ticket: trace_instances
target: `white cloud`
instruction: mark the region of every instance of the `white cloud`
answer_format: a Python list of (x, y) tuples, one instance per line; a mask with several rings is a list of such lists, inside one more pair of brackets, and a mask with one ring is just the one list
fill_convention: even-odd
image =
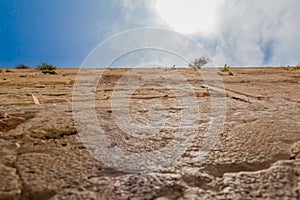
[(221, 16), (223, 16), (219, 28), (220, 32), (216, 38), (217, 44), (214, 49), (211, 49), (214, 53), (215, 58), (217, 63), (222, 64), (226, 62), (233, 65), (251, 65), (256, 66), (267, 65), (296, 64), (300, 58), (300, 43), (299, 39), (300, 27), (300, 1), (296, 0), (288, 0), (284, 1), (278, 0), (226, 0), (223, 5)]
[[(196, 58), (200, 56), (206, 56), (206, 52), (193, 41), (183, 35), (173, 31), (168, 31), (164, 29), (154, 28), (145, 28), (141, 29), (138, 29), (120, 34), (105, 41), (96, 47), (88, 56), (84, 63), (85, 67), (128, 67), (134, 67), (145, 66), (151, 64), (155, 64), (155, 66), (183, 66), (187, 67), (189, 62), (191, 62)], [(210, 65), (213, 64), (209, 62)]]
[(125, 19), (125, 21), (129, 23), (130, 24), (134, 24), (135, 27), (156, 26), (163, 26), (167, 25), (156, 16), (156, 12), (154, 8), (155, 4), (155, 0), (116, 0), (123, 8), (123, 15)]
[(156, 1), (155, 8), (160, 16), (171, 26), (176, 30), (182, 33), (192, 33), (198, 31), (205, 35), (212, 34), (216, 31), (216, 26), (218, 21), (217, 16), (218, 8), (221, 3), (217, 0), (209, 0), (211, 1), (203, 0), (189, 0), (185, 1), (179, 0), (164, 0), (160, 1)]
[[(300, 62), (300, 11), (300, 0), (223, 0), (218, 2), (216, 6), (216, 15), (217, 23), (215, 23), (214, 33), (206, 34), (197, 29), (197, 21), (187, 21), (187, 23), (194, 23), (197, 31), (189, 35), (205, 47), (219, 65), (226, 63), (233, 66), (251, 66), (274, 65), (293, 65)], [(111, 23), (111, 31), (115, 33), (134, 28), (148, 27), (150, 26), (172, 28), (176, 29), (176, 27), (171, 27), (172, 24), (167, 24), (157, 10), (156, 6), (156, 2), (161, 0), (114, 0), (121, 8), (124, 24), (116, 23)], [(183, 10), (177, 8), (179, 17), (188, 20)], [(185, 0), (186, 4), (194, 2), (196, 6), (200, 6), (200, 3), (194, 0)], [(202, 8), (206, 1), (201, 1)], [(168, 9), (175, 9), (171, 4)]]
[(154, 7), (155, 0), (111, 0), (108, 4), (112, 4), (115, 9), (114, 12), (114, 16), (106, 19), (101, 18), (98, 22), (99, 31), (97, 39), (99, 43), (108, 38), (116, 34), (136, 28), (151, 27), (165, 27), (167, 26), (156, 14)]

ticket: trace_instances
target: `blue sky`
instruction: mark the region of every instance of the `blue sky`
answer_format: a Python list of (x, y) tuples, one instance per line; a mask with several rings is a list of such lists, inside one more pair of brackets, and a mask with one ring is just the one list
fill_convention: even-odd
[[(203, 0), (84, 0), (0, 0), (0, 67), (14, 67), (18, 62), (33, 66), (45, 61), (60, 67), (79, 67), (83, 60), (94, 47), (104, 40), (113, 35), (133, 28), (152, 27), (161, 27), (175, 30), (192, 38), (204, 46), (217, 63), (221, 65), (225, 63), (234, 66), (259, 66), (294, 65), (300, 62), (300, 11), (300, 0), (294, 0), (226, 0), (222, 1), (212, 0), (210, 4)], [(205, 11), (209, 11), (204, 15), (200, 15)]]
[(46, 61), (63, 67), (74, 66), (79, 66), (81, 62), (88, 53), (101, 39), (106, 33), (108, 26), (108, 22), (112, 19), (117, 20), (121, 18), (117, 11), (120, 9), (112, 4), (106, 3), (110, 1), (89, 1), (88, 4), (81, 0), (47, 0), (43, 1), (37, 0), (0, 0), (0, 64), (4, 67), (11, 67), (20, 62), (30, 65), (35, 65), (43, 61)]

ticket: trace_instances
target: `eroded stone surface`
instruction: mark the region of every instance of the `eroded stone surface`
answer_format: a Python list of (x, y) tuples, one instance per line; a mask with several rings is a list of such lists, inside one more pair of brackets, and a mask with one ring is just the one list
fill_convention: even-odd
[[(300, 132), (299, 115), (300, 111), (298, 83), (294, 78), (300, 75), (298, 71), (270, 70), (265, 69), (263, 73), (258, 70), (237, 69), (234, 76), (223, 77), (227, 90), (227, 113), (223, 131), (218, 142), (202, 160), (199, 153), (205, 139), (204, 135), (208, 128), (210, 120), (210, 96), (207, 88), (202, 87), (204, 83), (193, 70), (180, 71), (192, 84), (199, 102), (199, 107), (202, 117), (199, 121), (198, 134), (193, 143), (183, 155), (178, 165), (151, 172), (132, 173), (124, 172), (109, 168), (95, 158), (85, 148), (81, 141), (75, 126), (70, 103), (73, 88), (69, 86), (76, 73), (69, 70), (62, 71), (51, 81), (43, 76), (43, 79), (23, 80), (24, 87), (15, 85), (11, 82), (0, 82), (5, 87), (10, 87), (8, 97), (4, 96), (4, 87), (0, 87), (1, 98), (10, 100), (12, 105), (1, 104), (1, 110), (11, 116), (24, 119), (23, 122), (0, 134), (0, 199), (161, 199), (300, 199), (300, 174), (299, 151)], [(96, 94), (96, 107), (99, 123), (105, 130), (107, 135), (112, 141), (112, 147), (117, 146), (132, 152), (145, 152), (160, 148), (172, 140), (178, 120), (177, 113), (181, 112), (175, 95), (158, 85), (148, 85), (135, 92), (130, 102), (130, 111), (136, 123), (146, 123), (150, 116), (146, 108), (159, 100), (168, 113), (169, 127), (175, 121), (174, 129), (163, 129), (159, 136), (141, 140), (123, 132), (114, 120), (110, 100), (115, 83), (127, 70), (108, 70)], [(35, 93), (42, 105), (34, 105), (27, 93)], [(151, 73), (154, 78), (157, 73)], [(127, 82), (132, 77), (126, 77)], [(25, 98), (23, 105), (21, 98)], [(143, 78), (139, 76), (132, 79)], [(12, 78), (17, 74), (11, 74)]]
[(0, 165), (0, 199), (18, 199), (21, 197), (22, 187), (20, 180), (20, 178), (17, 173), (17, 171), (15, 168), (6, 166), (4, 165)]
[(0, 111), (0, 132), (7, 132), (12, 129), (16, 128), (17, 126), (25, 121), (25, 119), (20, 117), (15, 117), (8, 114), (2, 111)]

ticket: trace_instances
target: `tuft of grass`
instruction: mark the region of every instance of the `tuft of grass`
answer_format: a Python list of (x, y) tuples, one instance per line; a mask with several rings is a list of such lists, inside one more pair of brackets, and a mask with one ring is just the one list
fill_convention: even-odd
[(50, 74), (54, 75), (57, 74), (55, 70), (56, 68), (57, 67), (53, 65), (46, 62), (43, 62), (37, 66), (36, 69), (41, 70), (43, 74)]
[(56, 68), (57, 67), (53, 65), (46, 62), (43, 62), (37, 66), (36, 69), (41, 70), (55, 70)]
[(18, 64), (14, 67), (17, 69), (29, 69), (30, 67), (22, 63)]
[(228, 75), (233, 76), (234, 75), (232, 71), (230, 69), (228, 72)]
[(223, 72), (227, 72), (230, 71), (230, 66), (229, 66), (226, 64), (225, 64), (222, 70)]

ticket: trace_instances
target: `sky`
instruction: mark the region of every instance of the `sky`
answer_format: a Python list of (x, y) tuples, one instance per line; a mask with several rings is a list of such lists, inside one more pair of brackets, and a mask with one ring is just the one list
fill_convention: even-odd
[[(148, 27), (158, 27), (173, 30), (190, 38), (202, 45), (216, 63), (221, 66), (226, 63), (232, 66), (268, 66), (295, 65), (300, 62), (300, 0), (294, 0), (174, 0), (42, 0), (0, 0), (0, 68), (10, 68), (21, 62), (32, 67), (46, 61), (59, 67), (79, 67), (86, 57), (97, 45), (116, 34), (133, 29)], [(125, 59), (128, 63), (131, 59)]]

